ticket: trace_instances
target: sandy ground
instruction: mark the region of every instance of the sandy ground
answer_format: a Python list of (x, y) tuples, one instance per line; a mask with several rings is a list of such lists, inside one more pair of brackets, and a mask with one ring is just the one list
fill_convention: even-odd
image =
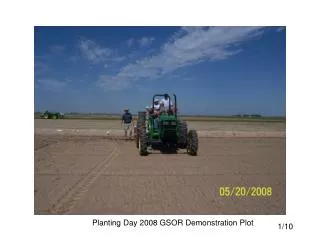
[[(199, 137), (285, 137), (285, 123), (251, 122), (226, 122), (192, 121), (188, 123), (188, 129), (193, 129), (197, 130)], [(106, 135), (119, 137), (123, 135), (123, 130), (119, 129), (121, 128), (120, 121), (108, 120), (41, 120), (37, 119), (35, 122), (35, 133), (43, 135), (71, 135), (94, 136), (106, 136)]]
[[(235, 131), (258, 132), (266, 131), (269, 132), (285, 132), (285, 123), (278, 122), (274, 123), (270, 122), (230, 122), (208, 121), (190, 121), (187, 126), (191, 129), (211, 131)], [(121, 128), (120, 121), (108, 120), (49, 120), (35, 119), (35, 127), (38, 129), (88, 129), (111, 130), (116, 130)]]
[[(199, 155), (194, 157), (187, 155), (184, 150), (169, 154), (153, 151), (146, 157), (139, 156), (134, 142), (106, 136), (86, 136), (62, 134), (37, 134), (38, 129), (60, 129), (103, 128), (103, 123), (99, 124), (91, 121), (55, 121), (35, 120), (35, 202), (35, 214), (282, 214), (286, 214), (285, 149), (285, 137), (223, 137), (199, 138)], [(253, 187), (264, 186), (272, 188), (272, 196), (265, 196), (223, 197), (219, 195), (219, 187)], [(261, 123), (252, 127), (267, 129), (271, 131), (285, 131), (285, 125), (271, 124), (264, 127)], [(236, 130), (249, 131), (254, 132), (250, 127), (239, 124)], [(218, 128), (220, 123), (213, 123), (212, 128)], [(226, 127), (221, 125), (219, 131)]]

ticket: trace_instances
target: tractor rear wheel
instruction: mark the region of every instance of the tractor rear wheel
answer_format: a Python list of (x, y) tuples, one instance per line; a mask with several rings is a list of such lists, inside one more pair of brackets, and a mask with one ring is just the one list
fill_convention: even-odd
[(147, 149), (148, 145), (148, 138), (145, 127), (140, 127), (139, 130), (138, 138), (138, 142), (139, 154), (142, 156), (146, 156), (148, 153)]
[(188, 139), (188, 131), (187, 124), (184, 120), (178, 122), (179, 126), (179, 130), (178, 135), (179, 133), (178, 142), (178, 147), (181, 148), (185, 148), (187, 147)]
[(134, 135), (136, 146), (138, 149), (139, 147), (139, 139), (138, 128), (136, 128), (136, 131)]
[(198, 139), (197, 132), (194, 130), (190, 130), (188, 134), (188, 138), (187, 151), (189, 155), (195, 156), (197, 155), (198, 147)]
[(138, 117), (137, 126), (139, 130), (140, 128), (141, 127), (145, 127), (146, 121), (146, 112), (138, 112)]

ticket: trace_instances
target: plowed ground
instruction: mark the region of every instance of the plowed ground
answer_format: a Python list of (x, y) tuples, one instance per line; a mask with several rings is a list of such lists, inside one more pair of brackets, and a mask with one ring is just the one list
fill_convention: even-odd
[[(162, 153), (156, 150), (144, 157), (140, 157), (133, 141), (128, 141), (115, 138), (99, 137), (55, 136), (35, 135), (35, 188), (34, 192), (35, 200), (35, 214), (285, 214), (286, 210), (285, 179), (285, 138), (199, 138), (199, 151), (198, 156), (188, 156), (183, 149), (175, 153)], [(237, 186), (252, 187), (272, 187), (272, 196), (259, 196), (227, 197), (219, 195), (219, 187), (239, 187)]]

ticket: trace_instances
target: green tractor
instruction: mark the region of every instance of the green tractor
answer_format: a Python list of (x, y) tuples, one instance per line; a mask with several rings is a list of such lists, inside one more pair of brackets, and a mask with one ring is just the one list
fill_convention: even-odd
[(198, 146), (198, 138), (196, 130), (188, 130), (187, 123), (179, 118), (177, 115), (177, 101), (176, 96), (177, 95), (173, 94), (174, 98), (174, 107), (172, 110), (171, 104), (169, 104), (169, 109), (163, 111), (159, 114), (155, 114), (154, 100), (158, 97), (163, 97), (167, 95), (169, 99), (169, 102), (172, 103), (169, 94), (157, 94), (153, 96), (152, 107), (147, 117), (147, 112), (138, 112), (138, 119), (135, 134), (135, 138), (136, 146), (139, 150), (139, 154), (142, 156), (148, 155), (148, 149), (152, 148), (153, 149), (171, 150), (186, 149), (188, 154), (193, 156), (197, 156)]
[(44, 111), (46, 112), (42, 113), (40, 117), (44, 119), (62, 119), (64, 118), (64, 114), (59, 112), (54, 112)]

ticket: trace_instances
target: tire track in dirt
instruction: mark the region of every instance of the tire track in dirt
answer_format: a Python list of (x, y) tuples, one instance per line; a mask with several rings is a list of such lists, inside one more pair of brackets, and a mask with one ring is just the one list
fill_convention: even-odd
[(58, 141), (50, 143), (47, 143), (41, 146), (37, 147), (35, 147), (34, 151), (35, 149), (35, 151), (40, 150), (44, 148), (48, 147), (54, 144), (58, 143)]
[(75, 207), (78, 200), (87, 192), (89, 188), (96, 180), (108, 167), (119, 154), (119, 150), (116, 144), (115, 144), (113, 149), (111, 153), (100, 163), (86, 174), (84, 177), (79, 180), (56, 201), (48, 211), (51, 214), (63, 214), (67, 213)]

